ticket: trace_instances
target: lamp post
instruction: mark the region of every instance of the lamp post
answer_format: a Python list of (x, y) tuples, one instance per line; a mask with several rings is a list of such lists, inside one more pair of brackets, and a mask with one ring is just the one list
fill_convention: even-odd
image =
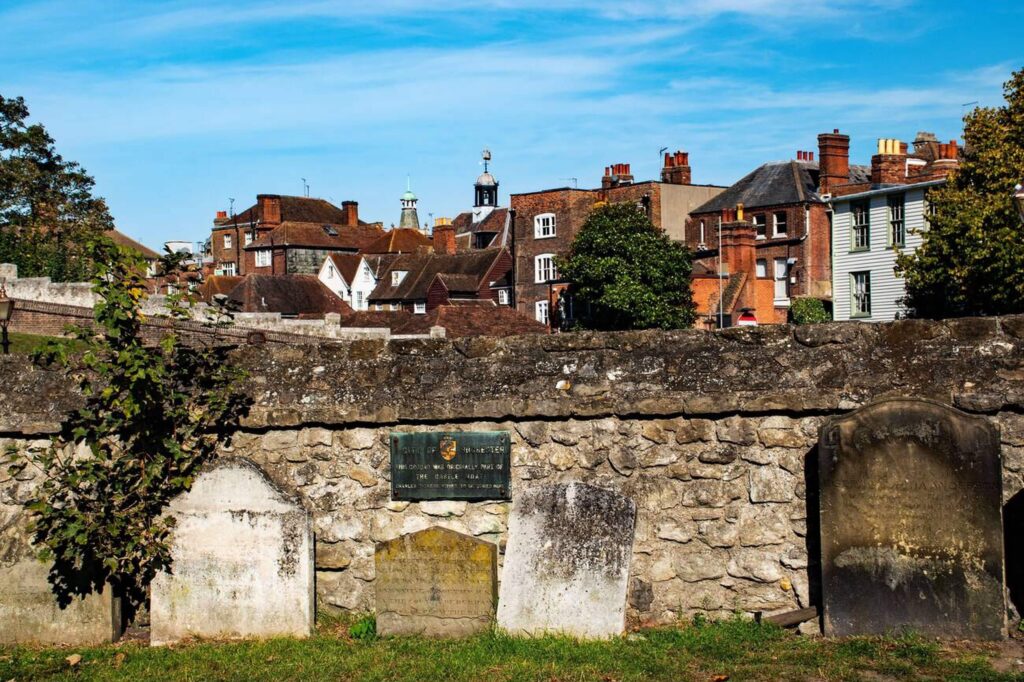
[(14, 311), (15, 305), (15, 301), (7, 295), (6, 286), (6, 280), (0, 280), (0, 336), (0, 345), (2, 345), (2, 352), (5, 356), (9, 354), (10, 341), (8, 335), (8, 326)]
[(1022, 221), (1024, 221), (1024, 186), (1018, 183), (1015, 187), (1015, 192), (1013, 198), (1014, 202)]

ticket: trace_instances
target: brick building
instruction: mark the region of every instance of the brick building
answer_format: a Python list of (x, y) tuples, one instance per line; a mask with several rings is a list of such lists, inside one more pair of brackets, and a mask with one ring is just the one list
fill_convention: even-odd
[(709, 185), (692, 185), (692, 175), (687, 152), (678, 152), (665, 155), (660, 181), (635, 182), (628, 164), (616, 164), (606, 168), (600, 188), (594, 189), (561, 188), (511, 195), (513, 234), (510, 244), (514, 256), (515, 308), (548, 325), (566, 286), (559, 278), (553, 258), (568, 254), (572, 242), (597, 202), (617, 203), (632, 202), (643, 208), (655, 226), (667, 233), (670, 238), (680, 240), (684, 237), (686, 223), (690, 212), (722, 192), (724, 187)]
[(328, 252), (335, 251), (356, 251), (383, 234), (379, 224), (371, 225), (359, 219), (357, 201), (345, 201), (340, 209), (324, 199), (278, 195), (261, 194), (254, 205), (239, 214), (230, 216), (224, 211), (219, 211), (214, 221), (210, 242), (214, 273), (222, 275), (316, 273)]

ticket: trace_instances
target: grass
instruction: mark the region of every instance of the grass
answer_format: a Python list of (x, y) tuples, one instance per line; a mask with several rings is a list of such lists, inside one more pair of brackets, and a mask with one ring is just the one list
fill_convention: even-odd
[[(948, 648), (916, 636), (827, 640), (801, 637), (771, 626), (740, 620), (648, 630), (606, 642), (581, 642), (559, 637), (527, 639), (488, 634), (464, 640), (429, 640), (417, 638), (353, 638), (351, 622), (322, 621), (315, 636), (307, 640), (280, 639), (231, 643), (211, 642), (156, 648), (133, 642), (94, 648), (0, 648), (0, 680), (340, 680), (366, 682), (400, 682), (445, 680), (473, 682), (624, 682), (636, 680), (706, 681), (717, 680), (948, 680), (954, 682), (994, 682), (1024, 680), (1024, 676), (996, 673), (989, 662), (999, 646), (975, 644)], [(73, 653), (83, 657), (74, 667), (66, 660)]]

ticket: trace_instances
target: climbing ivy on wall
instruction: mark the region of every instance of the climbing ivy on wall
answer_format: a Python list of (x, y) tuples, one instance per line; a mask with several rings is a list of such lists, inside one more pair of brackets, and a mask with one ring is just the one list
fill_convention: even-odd
[[(44, 560), (54, 561), (49, 578), (61, 603), (111, 585), (130, 607), (142, 603), (147, 585), (157, 573), (170, 565), (169, 537), (174, 520), (165, 515), (167, 502), (190, 488), (199, 467), (229, 440), (248, 404), (237, 389), (244, 372), (232, 365), (229, 346), (213, 344), (204, 346), (186, 344), (173, 330), (154, 344), (144, 341), (142, 304), (147, 295), (143, 261), (136, 255), (101, 237), (88, 247), (98, 268), (93, 288), (100, 298), (92, 328), (70, 328), (72, 339), (53, 341), (36, 354), (36, 362), (59, 368), (75, 381), (85, 398), (85, 405), (70, 415), (46, 452), (19, 456), (13, 467), (38, 467), (42, 480), (29, 503), (35, 544)], [(184, 293), (168, 297), (169, 316), (180, 319), (190, 318), (193, 301)], [(168, 257), (167, 267), (174, 267), (174, 258)]]

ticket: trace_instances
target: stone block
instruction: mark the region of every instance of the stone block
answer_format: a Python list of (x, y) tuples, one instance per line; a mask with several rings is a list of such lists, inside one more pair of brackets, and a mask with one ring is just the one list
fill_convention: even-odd
[(254, 463), (240, 459), (225, 459), (214, 462), (198, 476), (190, 491), (176, 497), (168, 509), (177, 522), (171, 541), (172, 571), (156, 575), (151, 588), (151, 644), (162, 645), (196, 637), (226, 639), (252, 637), (309, 636), (314, 625), (314, 565), (311, 517), (298, 501), (277, 488)]
[(378, 633), (384, 635), (419, 635), (431, 637), (460, 637), (488, 631), (494, 619), (497, 577), (497, 548), (494, 544), (439, 527), (433, 527), (377, 545), (375, 554), (376, 578), (374, 583)]
[(514, 500), (501, 583), (497, 618), (499, 627), (512, 634), (533, 635), (554, 632), (585, 638), (605, 638), (620, 635), (624, 630), (627, 589), (636, 522), (636, 505), (632, 500), (615, 492), (579, 482), (538, 487), (527, 491)]

